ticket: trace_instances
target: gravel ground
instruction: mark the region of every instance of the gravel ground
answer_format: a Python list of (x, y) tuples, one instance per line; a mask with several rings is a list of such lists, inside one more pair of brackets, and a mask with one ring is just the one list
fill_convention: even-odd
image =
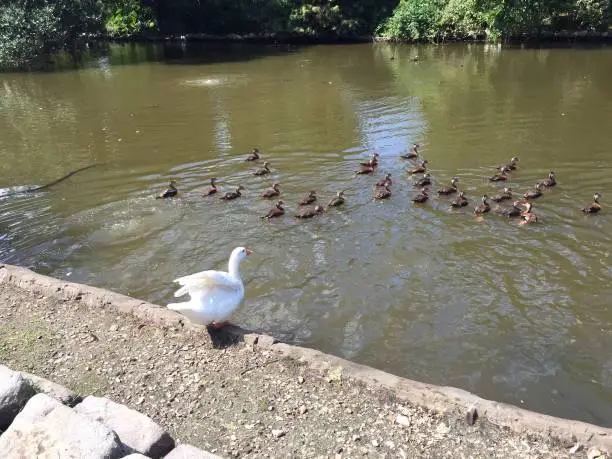
[(31, 372), (66, 386), (82, 395), (104, 396), (143, 412), (168, 429), (177, 441), (191, 444), (225, 457), (322, 458), (376, 457), (399, 458), (538, 458), (588, 457), (585, 448), (570, 456), (573, 439), (562, 442), (536, 436), (519, 435), (479, 418), (474, 426), (468, 426), (462, 416), (448, 417), (397, 401), (387, 392), (332, 373), (319, 374), (290, 358), (280, 358), (272, 351), (243, 343), (222, 343), (222, 336), (210, 336), (206, 333), (154, 327), (129, 316), (120, 316), (103, 309), (94, 312), (77, 301), (63, 301), (34, 294), (9, 284), (0, 284), (0, 361), (13, 369)]

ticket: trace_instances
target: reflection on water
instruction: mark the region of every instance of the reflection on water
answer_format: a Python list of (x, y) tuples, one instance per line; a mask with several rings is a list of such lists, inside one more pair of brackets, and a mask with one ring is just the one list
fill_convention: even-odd
[[(127, 45), (113, 47), (108, 58), (95, 60), (83, 70), (48, 74), (4, 75), (0, 93), (0, 150), (5, 188), (46, 183), (75, 168), (96, 162), (106, 166), (81, 172), (46, 192), (0, 196), (0, 260), (33, 267), (40, 272), (109, 288), (163, 304), (172, 299), (172, 279), (198, 270), (223, 268), (233, 246), (247, 245), (257, 252), (242, 266), (248, 294), (236, 322), (411, 378), (459, 387), (543, 412), (612, 425), (607, 405), (612, 399), (612, 330), (607, 299), (612, 293), (610, 213), (605, 202), (612, 196), (612, 132), (604, 127), (612, 117), (612, 90), (609, 84), (612, 49), (515, 49), (475, 45), (420, 47), (368, 45), (291, 48), (240, 46), (207, 48), (204, 53)], [(478, 221), (470, 213), (481, 195), (509, 185), (520, 195), (552, 170), (556, 171), (559, 184), (534, 203), (540, 224), (522, 227), (493, 213)], [(435, 189), (457, 175), (473, 206), (458, 211), (448, 209), (448, 198), (433, 197), (423, 206), (412, 205), (414, 179), (402, 172), (408, 163), (397, 156), (418, 141), (430, 163)], [(305, 223), (292, 218), (298, 199), (314, 188), (325, 202), (340, 189), (346, 190), (347, 205)], [(258, 194), (277, 180), (289, 209), (285, 218), (261, 221), (271, 204)], [(242, 183), (246, 196), (231, 203), (199, 196), (212, 175), (218, 177), (223, 190)], [(494, 167), (516, 155), (521, 163), (508, 184), (492, 185), (486, 180)], [(260, 146), (274, 173), (266, 177), (252, 176), (253, 164), (242, 161), (252, 146)], [(386, 202), (372, 201), (372, 184), (387, 171), (394, 173), (393, 197)], [(381, 166), (375, 178), (354, 175), (359, 161), (374, 151), (381, 153)], [(180, 198), (169, 202), (152, 199), (172, 177), (179, 181)], [(596, 190), (603, 194), (604, 212), (594, 217), (579, 212)], [(415, 63), (409, 58), (416, 53), (423, 59)]]

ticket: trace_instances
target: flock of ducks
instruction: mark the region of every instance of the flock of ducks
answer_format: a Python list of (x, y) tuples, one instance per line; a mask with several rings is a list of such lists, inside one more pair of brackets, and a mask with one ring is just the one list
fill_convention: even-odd
[[(547, 178), (535, 184), (534, 189), (526, 191), (521, 198), (514, 200), (513, 190), (509, 187), (504, 187), (503, 192), (491, 197), (485, 194), (473, 210), (474, 215), (481, 216), (491, 211), (489, 200), (498, 203), (513, 201), (513, 205), (497, 210), (501, 215), (510, 218), (519, 218), (521, 224), (529, 224), (537, 222), (537, 217), (533, 211), (533, 201), (543, 195), (542, 189), (557, 186), (555, 171), (550, 171)], [(427, 171), (428, 159), (421, 159), (419, 144), (415, 144), (408, 152), (401, 154), (400, 158), (417, 162), (405, 171), (412, 176), (421, 176), (414, 183), (414, 187), (420, 191), (412, 198), (413, 203), (422, 204), (429, 200), (432, 181), (431, 174)], [(298, 203), (301, 210), (293, 216), (303, 219), (311, 218), (324, 212), (331, 207), (338, 207), (345, 203), (344, 190), (339, 191), (328, 203), (326, 207), (318, 204), (316, 191), (312, 190)], [(451, 208), (462, 208), (470, 205), (464, 191), (459, 190), (458, 185), (460, 181), (458, 177), (452, 177), (449, 186), (443, 186), (436, 191), (438, 197), (456, 195), (449, 203)], [(388, 173), (373, 186), (373, 198), (378, 201), (392, 197), (392, 173)], [(510, 162), (497, 168), (497, 172), (488, 179), (492, 182), (505, 182), (510, 178), (509, 174), (518, 168), (519, 157), (512, 157)], [(360, 162), (360, 167), (354, 175), (373, 175), (379, 167), (379, 154), (374, 152), (368, 161)], [(279, 199), (262, 219), (269, 219), (279, 217), (285, 214), (284, 201)], [(590, 214), (598, 213), (601, 209), (600, 200), (602, 195), (595, 192), (592, 202), (581, 210), (585, 213)], [(157, 199), (173, 198), (178, 195), (177, 183), (172, 179), (167, 189), (158, 195)], [(280, 183), (274, 183), (271, 187), (261, 192), (261, 197), (269, 199), (281, 196)], [(225, 192), (219, 199), (226, 200), (233, 200), (241, 197), (245, 188), (240, 184), (234, 190)], [(202, 193), (202, 197), (209, 197), (218, 193), (217, 180), (214, 176), (210, 181), (210, 187)], [(264, 160), (263, 167), (254, 170), (252, 175), (261, 176), (271, 173), (270, 163)], [(254, 147), (244, 160), (251, 162), (261, 160), (261, 152)]]

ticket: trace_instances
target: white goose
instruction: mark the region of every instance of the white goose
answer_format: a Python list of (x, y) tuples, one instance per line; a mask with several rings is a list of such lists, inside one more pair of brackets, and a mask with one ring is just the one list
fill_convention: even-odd
[(237, 247), (231, 253), (228, 265), (228, 272), (209, 270), (182, 277), (173, 281), (182, 286), (174, 294), (175, 298), (186, 294), (190, 294), (190, 301), (179, 303), (171, 303), (167, 305), (168, 308), (179, 312), (184, 315), (193, 323), (204, 325), (212, 325), (218, 329), (229, 323), (228, 319), (244, 298), (244, 286), (239, 273), (239, 265), (244, 258), (253, 252), (245, 247)]

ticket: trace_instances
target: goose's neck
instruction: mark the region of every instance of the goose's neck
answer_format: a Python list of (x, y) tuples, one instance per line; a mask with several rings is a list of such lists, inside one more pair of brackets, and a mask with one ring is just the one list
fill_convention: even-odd
[(228, 265), (228, 273), (229, 273), (231, 277), (235, 278), (237, 280), (241, 280), (239, 269), (240, 261), (241, 260), (237, 257), (231, 256)]

